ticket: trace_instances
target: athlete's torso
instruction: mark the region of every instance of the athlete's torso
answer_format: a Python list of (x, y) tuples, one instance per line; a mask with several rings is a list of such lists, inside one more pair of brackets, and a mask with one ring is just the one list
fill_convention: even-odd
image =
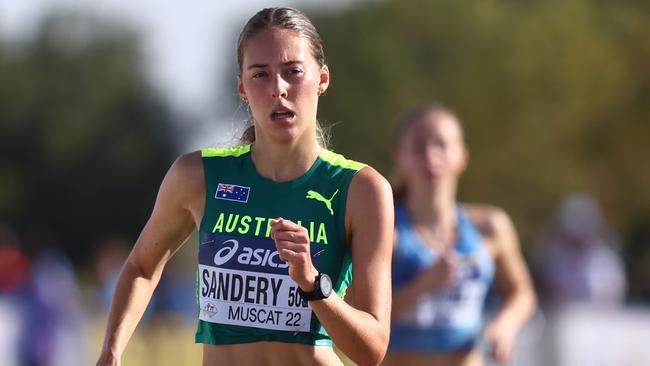
[(345, 230), (345, 209), (348, 186), (353, 176), (363, 166), (324, 149), (307, 173), (292, 181), (278, 183), (260, 176), (252, 163), (249, 146), (227, 149), (208, 149), (201, 151), (205, 177), (205, 205), (199, 230), (199, 266), (197, 276), (197, 294), (200, 310), (196, 341), (210, 345), (233, 345), (228, 347), (235, 348), (239, 345), (267, 341), (313, 346), (317, 345), (330, 346), (331, 340), (307, 303), (298, 296), (297, 286), (288, 275), (287, 265), (279, 259), (274, 242), (270, 237), (270, 220), (279, 216), (303, 225), (310, 234), (312, 259), (316, 268), (332, 277), (335, 291), (343, 295), (351, 279), (351, 263)]
[[(453, 251), (460, 257), (460, 266), (458, 270), (456, 283), (435, 293), (423, 295), (410, 311), (394, 321), (391, 328), (390, 351), (419, 352), (457, 352), (470, 351), (473, 347), (482, 325), (483, 304), (494, 274), (494, 261), (483, 242), (481, 235), (462, 206), (457, 205), (456, 212), (458, 232), (458, 239)], [(393, 258), (393, 286), (396, 291), (439, 260), (439, 254), (421, 241), (413, 229), (407, 213), (403, 206), (396, 204), (396, 226), (398, 241)]]
[(297, 365), (332, 366), (342, 366), (342, 362), (334, 351), (332, 347), (324, 346), (313, 346), (302, 344), (275, 342), (255, 342), (255, 343), (221, 345), (216, 346), (214, 345), (204, 344), (203, 359), (203, 366), (217, 366), (226, 365), (249, 366), (274, 366)]

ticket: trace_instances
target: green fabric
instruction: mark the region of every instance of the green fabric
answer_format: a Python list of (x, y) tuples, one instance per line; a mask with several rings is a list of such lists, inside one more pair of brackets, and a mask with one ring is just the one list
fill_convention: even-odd
[[(345, 210), (349, 185), (353, 177), (364, 165), (324, 149), (312, 166), (303, 176), (289, 182), (275, 182), (258, 174), (251, 160), (250, 144), (233, 148), (201, 150), (206, 184), (206, 197), (204, 215), (201, 223), (199, 237), (199, 251), (205, 249), (200, 245), (226, 245), (224, 239), (234, 239), (243, 246), (261, 243), (266, 249), (275, 244), (270, 237), (270, 220), (279, 217), (291, 220), (307, 228), (310, 236), (312, 261), (318, 270), (328, 274), (334, 283), (334, 291), (343, 298), (352, 278), (352, 263), (345, 230)], [(331, 340), (313, 312), (308, 331), (288, 331), (229, 324), (220, 324), (200, 319), (195, 337), (196, 343), (219, 344), (232, 344), (271, 341), (331, 346)], [(247, 202), (215, 198), (219, 183), (249, 188)], [(221, 248), (216, 246), (209, 255), (200, 255), (199, 271), (202, 267), (204, 272), (201, 277), (197, 272), (197, 300), (200, 295), (200, 286), (207, 293), (209, 278), (206, 274), (206, 268), (220, 267), (211, 262), (214, 251)], [(200, 244), (209, 239), (218, 243)], [(262, 267), (254, 267), (261, 271), (266, 270)], [(201, 309), (200, 316), (206, 317)]]

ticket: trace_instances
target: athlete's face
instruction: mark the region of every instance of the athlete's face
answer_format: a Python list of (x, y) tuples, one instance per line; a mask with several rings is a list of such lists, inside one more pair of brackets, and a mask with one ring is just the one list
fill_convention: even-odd
[(247, 99), (256, 125), (256, 138), (268, 138), (281, 142), (291, 142), (304, 135), (306, 130), (314, 134), (319, 92), (324, 92), (329, 84), (329, 72), (327, 66), (320, 67), (312, 54), (309, 41), (294, 31), (269, 28), (249, 39), (244, 50), (240, 74), (238, 78), (238, 90), (240, 97)]
[(416, 184), (425, 187), (435, 188), (441, 185), (455, 184), (459, 176), (465, 168), (467, 163), (467, 153), (464, 144), (460, 126), (453, 116), (442, 113), (425, 115), (421, 120), (414, 123), (405, 131), (399, 143), (396, 155), (399, 171), (409, 185)]

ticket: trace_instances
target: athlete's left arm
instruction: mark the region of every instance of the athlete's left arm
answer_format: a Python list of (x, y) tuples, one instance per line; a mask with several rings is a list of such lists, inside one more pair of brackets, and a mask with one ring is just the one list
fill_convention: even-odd
[(492, 354), (496, 361), (506, 363), (511, 360), (515, 336), (532, 315), (536, 307), (536, 298), (530, 275), (522, 255), (514, 226), (508, 215), (502, 210), (495, 208), (488, 214), (490, 225), (493, 229), (494, 239), (496, 246), (495, 269), (495, 284), (503, 299), (501, 307), (495, 318), (486, 329), (486, 336), (492, 347)]
[(346, 226), (353, 264), (354, 307), (350, 306), (337, 296), (331, 301), (312, 302), (312, 307), (337, 346), (349, 357), (358, 364), (379, 364), (384, 357), (388, 344), (390, 325), (391, 291), (391, 260), (393, 243), (394, 211), (391, 186), (377, 171), (370, 167), (365, 167), (354, 176), (349, 188), (346, 209)]
[[(390, 277), (394, 219), (391, 188), (387, 181), (371, 167), (365, 167), (355, 175), (350, 184), (346, 206), (346, 225), (353, 263), (354, 307), (347, 303), (334, 292), (325, 300), (309, 301), (312, 309), (338, 348), (346, 354), (351, 360), (360, 365), (375, 365), (381, 362), (387, 349), (389, 334), (391, 287)], [(310, 260), (308, 235), (303, 228), (287, 220), (274, 220), (272, 224), (272, 233), (281, 258), (289, 263), (289, 274), (305, 292), (313, 291), (315, 277), (317, 272)]]

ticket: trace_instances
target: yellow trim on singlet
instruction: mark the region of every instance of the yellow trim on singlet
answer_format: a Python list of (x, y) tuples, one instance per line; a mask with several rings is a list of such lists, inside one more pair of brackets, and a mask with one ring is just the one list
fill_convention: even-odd
[[(340, 166), (344, 168), (355, 170), (360, 170), (367, 165), (353, 160), (347, 159), (342, 155), (338, 154), (326, 149), (323, 149), (320, 154), (320, 158), (329, 163), (336, 166)], [(251, 149), (251, 145), (243, 145), (239, 146), (226, 148), (205, 148), (201, 150), (201, 157), (226, 157), (228, 156), (237, 157), (249, 152)]]
[(329, 163), (333, 165), (340, 166), (344, 168), (355, 170), (360, 170), (367, 165), (356, 161), (347, 159), (342, 155), (332, 152), (324, 148), (320, 154), (320, 158)]
[(201, 157), (226, 157), (228, 156), (237, 157), (249, 152), (251, 145), (243, 145), (239, 146), (227, 148), (206, 148), (201, 150)]

